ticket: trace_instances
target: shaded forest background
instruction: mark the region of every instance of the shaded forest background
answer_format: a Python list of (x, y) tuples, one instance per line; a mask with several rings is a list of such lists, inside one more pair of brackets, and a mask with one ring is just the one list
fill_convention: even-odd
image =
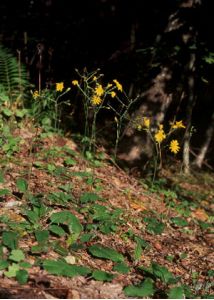
[[(69, 86), (76, 76), (75, 68), (82, 70), (86, 67), (90, 71), (100, 68), (107, 78), (117, 78), (123, 85), (129, 97), (133, 98), (139, 95), (139, 100), (132, 111), (133, 115), (139, 114), (153, 117), (157, 123), (171, 120), (176, 116), (177, 120), (183, 119), (187, 126), (185, 139), (191, 142), (195, 155), (199, 154), (203, 144), (207, 143), (206, 161), (211, 167), (213, 163), (213, 139), (214, 107), (213, 103), (214, 87), (214, 43), (212, 34), (213, 22), (211, 0), (189, 0), (183, 1), (135, 0), (131, 1), (113, 0), (72, 1), (62, 0), (27, 0), (17, 1), (1, 0), (0, 5), (1, 16), (0, 21), (0, 43), (17, 54), (17, 50), (21, 51), (22, 60), (27, 66), (32, 83), (38, 88), (38, 69), (42, 74), (42, 81), (43, 87), (47, 87), (56, 82), (63, 81)], [(136, 137), (137, 133), (132, 130), (124, 138), (127, 156), (130, 152), (129, 145), (133, 146), (133, 142), (140, 143)], [(78, 123), (78, 108), (75, 108), (76, 125)], [(42, 51), (42, 64), (39, 60), (39, 51)], [(137, 160), (141, 158), (133, 156), (129, 160)], [(191, 137), (193, 127), (195, 131)], [(77, 101), (73, 106), (78, 106)]]

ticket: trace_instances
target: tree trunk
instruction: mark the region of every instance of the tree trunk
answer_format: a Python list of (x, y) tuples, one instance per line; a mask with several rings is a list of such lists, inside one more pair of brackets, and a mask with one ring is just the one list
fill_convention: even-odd
[(196, 55), (197, 54), (193, 53), (190, 56), (189, 68), (188, 89), (188, 102), (186, 112), (186, 124), (187, 122), (186, 130), (184, 135), (183, 154), (183, 170), (185, 174), (189, 174), (190, 172), (190, 146), (191, 132), (192, 124), (191, 126), (193, 108), (195, 104), (196, 100), (195, 91), (194, 92), (195, 86), (195, 75), (194, 77), (195, 67)]
[(207, 152), (214, 132), (214, 111), (211, 118), (211, 120), (210, 125), (208, 127), (205, 134), (205, 138), (204, 143), (203, 143), (199, 152), (194, 162), (194, 163), (197, 167), (201, 168), (205, 158)]

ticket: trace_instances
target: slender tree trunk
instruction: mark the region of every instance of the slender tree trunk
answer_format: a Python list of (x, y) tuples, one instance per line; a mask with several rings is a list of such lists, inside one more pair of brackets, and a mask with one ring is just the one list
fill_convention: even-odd
[(186, 129), (184, 136), (183, 155), (183, 170), (185, 174), (189, 174), (190, 172), (190, 145), (191, 133), (192, 123), (191, 125), (193, 108), (194, 107), (196, 100), (195, 91), (195, 67), (196, 55), (197, 54), (193, 53), (190, 56), (189, 68), (188, 87), (188, 102), (186, 112), (186, 120), (187, 124)]
[(194, 164), (200, 168), (201, 168), (205, 158), (207, 152), (214, 132), (214, 111), (211, 118), (211, 120), (210, 125), (208, 127), (205, 134), (205, 138), (204, 143), (203, 143), (199, 152), (194, 162)]

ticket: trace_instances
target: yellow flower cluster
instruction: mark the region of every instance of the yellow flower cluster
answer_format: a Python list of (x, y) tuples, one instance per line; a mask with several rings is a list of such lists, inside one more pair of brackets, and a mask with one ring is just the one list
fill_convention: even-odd
[(35, 90), (33, 93), (33, 99), (35, 100), (39, 97), (39, 93), (38, 90)]
[(182, 121), (183, 120), (179, 121), (175, 121), (177, 122), (171, 124), (173, 129), (184, 128), (186, 128)]
[(91, 101), (92, 105), (96, 106), (101, 104), (102, 102), (102, 100), (98, 95), (94, 94), (91, 99)]
[(143, 125), (147, 128), (151, 127), (150, 126), (150, 119), (147, 117), (146, 116), (143, 120)]
[(64, 88), (64, 83), (62, 82), (58, 82), (60, 83), (56, 83), (56, 91), (62, 92)]
[(154, 137), (156, 142), (160, 144), (166, 137), (166, 135), (163, 129), (163, 125), (159, 125), (159, 129), (155, 135)]
[(169, 148), (172, 153), (177, 154), (179, 152), (180, 148), (179, 144), (177, 140), (172, 140), (170, 143), (170, 144)]
[(113, 98), (117, 95), (116, 94), (113, 90), (111, 93), (111, 97)]
[(115, 79), (113, 81), (115, 84), (117, 89), (122, 92), (123, 89), (121, 84)]
[(101, 84), (98, 84), (96, 88), (95, 89), (95, 94), (100, 97), (101, 96), (104, 94), (104, 90)]
[(72, 85), (77, 86), (79, 84), (78, 81), (79, 80), (73, 80), (72, 83)]

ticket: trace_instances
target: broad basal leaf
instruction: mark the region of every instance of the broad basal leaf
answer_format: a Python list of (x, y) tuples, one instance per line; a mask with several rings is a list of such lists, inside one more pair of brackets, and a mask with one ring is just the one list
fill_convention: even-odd
[(124, 290), (123, 290), (126, 296), (131, 297), (140, 297), (140, 298), (144, 297), (148, 297), (153, 295), (154, 293), (153, 281), (149, 278), (146, 278), (143, 283), (139, 286), (130, 285), (124, 288)]
[(63, 228), (57, 225), (53, 225), (55, 224), (49, 226), (49, 230), (53, 233), (59, 236), (60, 237), (64, 236), (66, 233)]
[(124, 256), (115, 250), (111, 248), (105, 247), (101, 245), (97, 244), (94, 245), (90, 246), (88, 250), (93, 256), (106, 259), (109, 259), (115, 262), (120, 262), (124, 261)]
[(141, 244), (138, 240), (134, 251), (134, 258), (135, 260), (139, 260), (140, 259), (142, 254), (142, 249)]
[(173, 287), (175, 288), (171, 288), (168, 293), (168, 298), (171, 299), (184, 299), (185, 297), (184, 291), (183, 287)]
[(12, 250), (11, 252), (11, 256), (10, 254), (9, 259), (16, 262), (20, 262), (20, 261), (25, 259), (25, 256), (22, 250), (18, 249), (16, 250)]
[(17, 272), (19, 271), (19, 265), (15, 263), (14, 263), (8, 267), (8, 271), (6, 271), (5, 270), (4, 275), (10, 278), (13, 277), (15, 277)]
[(1, 258), (0, 263), (0, 270), (6, 269), (9, 265), (9, 262), (6, 260), (2, 260)]
[(154, 234), (161, 234), (163, 232), (164, 228), (165, 227), (163, 223), (159, 221), (155, 218), (146, 218), (148, 217), (144, 218), (144, 220), (147, 224), (146, 228), (148, 232), (150, 232)]
[(130, 270), (130, 267), (129, 267), (123, 262), (119, 263), (117, 263), (113, 268), (113, 270), (123, 274), (127, 274)]
[(18, 236), (16, 232), (10, 231), (5, 231), (4, 233), (3, 231), (2, 237), (2, 241), (4, 245), (11, 249), (16, 249), (18, 245)]
[(22, 178), (18, 178), (16, 182), (16, 185), (20, 192), (24, 193), (26, 192), (28, 188), (28, 184), (26, 180)]
[(156, 263), (152, 263), (151, 268), (152, 266), (152, 271), (153, 275), (159, 278), (165, 283), (171, 283), (175, 282), (175, 278), (174, 276), (167, 268)]
[(183, 227), (188, 226), (188, 222), (186, 220), (179, 217), (173, 217), (175, 218), (171, 218), (171, 222), (175, 224), (176, 226)]
[(16, 273), (16, 278), (19, 283), (19, 284), (23, 284), (27, 283), (28, 279), (28, 272), (25, 270), (18, 270)]
[(77, 217), (68, 211), (63, 211), (61, 212), (53, 213), (50, 218), (50, 219), (52, 223), (63, 224), (67, 224), (72, 231), (76, 233), (80, 233), (82, 230), (82, 226), (80, 222)]
[(0, 197), (3, 196), (11, 194), (9, 193), (11, 192), (7, 189), (0, 189)]
[(45, 270), (54, 275), (58, 275), (70, 277), (79, 276), (85, 276), (91, 273), (91, 270), (88, 268), (83, 266), (71, 265), (63, 261), (46, 260), (43, 262), (43, 266)]
[(94, 202), (101, 199), (100, 198), (96, 193), (84, 193), (80, 198), (80, 202), (83, 203), (85, 203), (90, 202), (90, 203)]
[(114, 277), (114, 275), (100, 270), (97, 270), (93, 271), (92, 275), (93, 279), (100, 281), (112, 281), (112, 280)]
[(43, 244), (47, 242), (49, 238), (49, 231), (47, 230), (36, 230), (35, 232), (35, 236), (37, 241), (39, 244)]

